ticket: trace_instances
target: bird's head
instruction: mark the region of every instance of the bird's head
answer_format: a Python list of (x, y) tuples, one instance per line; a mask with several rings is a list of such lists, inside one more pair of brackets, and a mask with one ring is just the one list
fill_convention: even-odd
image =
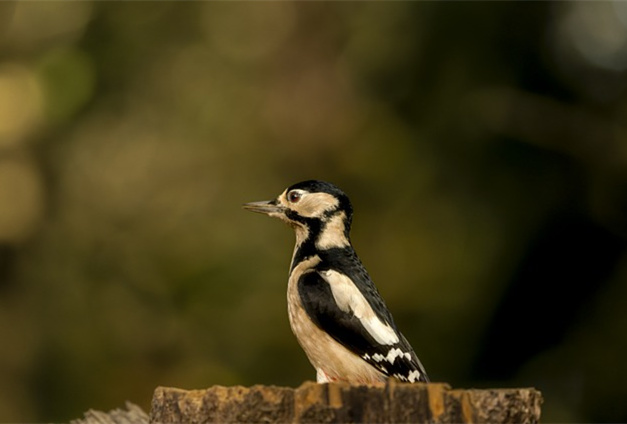
[(296, 230), (298, 244), (308, 239), (313, 238), (318, 248), (341, 247), (349, 244), (349, 234), (352, 217), (352, 207), (349, 199), (346, 194), (333, 184), (317, 180), (308, 180), (293, 185), (284, 190), (275, 200), (247, 203), (243, 205), (244, 209), (278, 218), (286, 222)]

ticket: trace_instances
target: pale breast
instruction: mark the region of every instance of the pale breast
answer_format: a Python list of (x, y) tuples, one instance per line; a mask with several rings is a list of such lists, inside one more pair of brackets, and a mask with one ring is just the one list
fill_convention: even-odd
[(364, 360), (344, 347), (316, 325), (309, 319), (302, 305), (298, 291), (298, 280), (305, 272), (316, 272), (310, 270), (320, 262), (320, 258), (316, 255), (303, 261), (295, 267), (288, 283), (288, 311), (291, 328), (303, 350), (316, 370), (322, 371), (331, 381), (337, 380), (358, 383), (372, 383), (385, 381), (386, 376), (370, 365)]

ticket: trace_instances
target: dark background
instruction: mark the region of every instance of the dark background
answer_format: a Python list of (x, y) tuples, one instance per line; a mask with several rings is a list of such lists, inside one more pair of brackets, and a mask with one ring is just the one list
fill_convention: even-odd
[(202, 388), (214, 385), (257, 384), (298, 385), (315, 375), (289, 330), (284, 296), (294, 235), (280, 223), (240, 210), (242, 202), (271, 199), (287, 186), (309, 177), (333, 181), (350, 195), (355, 207), (353, 243), (432, 379), (460, 387), (536, 386), (544, 393), (543, 422), (627, 421), (627, 312), (627, 2), (388, 3), (190, 2), (0, 2), (0, 421), (64, 421), (79, 417), (89, 408), (108, 410), (131, 400), (146, 409), (156, 385)]

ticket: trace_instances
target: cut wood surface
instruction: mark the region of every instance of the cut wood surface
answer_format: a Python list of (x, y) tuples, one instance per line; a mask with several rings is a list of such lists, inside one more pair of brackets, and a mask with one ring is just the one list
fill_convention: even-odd
[(353, 386), (341, 383), (320, 384), (308, 382), (297, 388), (271, 386), (233, 387), (214, 386), (205, 390), (185, 390), (173, 388), (159, 387), (155, 390), (150, 415), (150, 423), (208, 423), (212, 422), (271, 423), (348, 423), (359, 422), (382, 423), (417, 423), (421, 422), (448, 423), (539, 423), (542, 399), (541, 393), (533, 388), (452, 390), (447, 384), (412, 384), (391, 382), (374, 386)]

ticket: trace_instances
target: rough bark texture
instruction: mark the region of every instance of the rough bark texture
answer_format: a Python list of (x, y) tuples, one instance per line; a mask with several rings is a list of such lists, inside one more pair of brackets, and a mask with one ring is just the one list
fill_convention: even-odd
[(406, 384), (390, 382), (384, 385), (370, 386), (352, 386), (340, 383), (325, 384), (305, 383), (296, 389), (276, 386), (229, 387), (215, 386), (205, 390), (185, 390), (161, 387), (156, 389), (153, 397), (150, 423), (211, 423), (215, 422), (266, 423), (340, 423), (366, 422), (380, 423), (417, 422), (452, 423), (536, 423), (540, 420), (541, 393), (533, 388), (480, 390), (452, 390), (447, 384)]

